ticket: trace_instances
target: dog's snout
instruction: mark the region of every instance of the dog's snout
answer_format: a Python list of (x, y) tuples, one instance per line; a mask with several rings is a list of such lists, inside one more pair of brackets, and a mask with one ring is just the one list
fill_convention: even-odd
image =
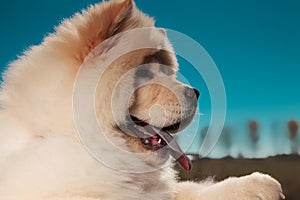
[(200, 93), (197, 89), (193, 88), (191, 88), (187, 87), (184, 92), (185, 97), (191, 99), (195, 97), (196, 96), (197, 100), (198, 98), (200, 94)]
[(199, 98), (200, 94), (200, 93), (197, 89), (193, 88), (195, 95), (196, 93), (197, 100)]

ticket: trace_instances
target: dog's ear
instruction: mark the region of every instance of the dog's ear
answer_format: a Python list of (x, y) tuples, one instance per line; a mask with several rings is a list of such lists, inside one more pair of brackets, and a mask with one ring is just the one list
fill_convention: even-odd
[(124, 0), (122, 1), (117, 3), (115, 10), (114, 16), (111, 24), (109, 28), (108, 35), (111, 36), (116, 34), (124, 30), (124, 28), (131, 22), (129, 22), (136, 8), (135, 4), (133, 0)]
[[(93, 49), (99, 44), (108, 38), (119, 33), (124, 31), (129, 30), (136, 28), (147, 27), (154, 27), (154, 20), (141, 12), (137, 9), (135, 4), (133, 0), (118, 0), (104, 1), (103, 2), (90, 7), (87, 11), (83, 11), (81, 15), (77, 13), (74, 18), (65, 22), (60, 26), (61, 32), (63, 32), (65, 36), (64, 41), (66, 40), (71, 41), (67, 44), (72, 44), (72, 52), (76, 51), (75, 56), (81, 63), (86, 56)], [(73, 38), (74, 40), (79, 39), (77, 44), (72, 39)], [(74, 47), (75, 43), (77, 45), (75, 49)], [(75, 27), (78, 30), (74, 30)], [(70, 37), (71, 34), (74, 37)]]

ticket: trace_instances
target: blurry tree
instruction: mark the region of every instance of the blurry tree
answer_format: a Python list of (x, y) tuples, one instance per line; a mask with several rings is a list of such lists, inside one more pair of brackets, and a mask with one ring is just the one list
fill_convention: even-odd
[[(207, 126), (203, 128), (200, 133), (199, 144), (198, 142), (199, 148), (199, 150), (202, 146), (203, 142), (205, 139), (207, 135), (208, 129), (210, 127)], [(202, 157), (204, 155), (199, 155), (199, 157)]]
[(297, 121), (293, 120), (289, 120), (287, 125), (288, 127), (288, 136), (291, 142), (291, 153), (294, 154), (298, 154), (298, 142), (297, 138), (298, 132), (299, 127)]
[[(224, 152), (224, 156), (226, 156), (230, 155), (231, 150), (232, 138), (231, 136), (232, 132), (230, 127), (226, 126), (224, 128), (223, 126), (222, 132), (218, 140), (217, 144), (221, 146), (218, 147), (222, 147), (222, 151)], [(204, 140), (209, 140), (211, 139), (208, 134), (208, 125), (201, 130), (199, 144), (200, 148), (201, 146), (202, 145)]]
[(201, 144), (202, 144), (207, 134), (208, 130), (208, 126), (207, 126), (203, 128), (201, 132), (201, 142), (200, 140)]
[(249, 121), (248, 122), (248, 128), (251, 140), (251, 146), (253, 151), (256, 152), (257, 150), (257, 143), (259, 139), (258, 131), (259, 129), (259, 125), (257, 121), (255, 120), (251, 120)]
[(230, 127), (226, 126), (225, 126), (222, 131), (221, 137), (220, 137), (219, 141), (222, 146), (224, 151), (226, 152), (226, 156), (230, 156), (232, 141), (232, 129)]
[(244, 157), (242, 153), (240, 152), (239, 151), (237, 158), (239, 159), (243, 159)]

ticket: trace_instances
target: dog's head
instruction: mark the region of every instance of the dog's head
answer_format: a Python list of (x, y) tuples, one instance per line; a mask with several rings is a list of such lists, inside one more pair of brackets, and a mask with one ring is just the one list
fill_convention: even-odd
[[(96, 47), (90, 55), (87, 60), (101, 72), (96, 93), (96, 109), (98, 121), (104, 132), (109, 133), (108, 137), (120, 136), (126, 139), (131, 150), (135, 152), (142, 152), (148, 154), (161, 156), (172, 155), (187, 170), (191, 168), (191, 163), (181, 150), (171, 135), (185, 128), (191, 121), (197, 108), (198, 91), (176, 80), (176, 73), (178, 69), (178, 65), (175, 54), (169, 41), (165, 30), (152, 27), (148, 28), (126, 29), (113, 35)], [(117, 26), (126, 27), (131, 25), (121, 23), (129, 23), (122, 20)], [(137, 11), (126, 12), (127, 16)], [(141, 18), (146, 16), (139, 15)], [(114, 136), (110, 136), (112, 132)]]
[[(188, 159), (182, 152), (177, 144), (173, 139), (171, 135), (185, 128), (191, 121), (195, 113), (197, 106), (198, 91), (176, 80), (176, 74), (178, 67), (177, 61), (175, 55), (163, 29), (148, 28), (144, 29), (137, 29), (114, 36), (103, 43), (95, 50), (97, 59), (103, 65), (108, 59), (112, 62), (107, 62), (107, 66), (101, 66), (102, 71), (97, 90), (96, 101), (96, 107), (98, 120), (102, 127), (109, 132), (116, 132), (127, 139), (129, 145), (133, 151), (138, 152), (152, 153), (162, 149), (167, 150), (172, 156), (178, 160), (185, 169), (190, 169), (191, 165)], [(124, 51), (129, 43), (138, 45)], [(103, 48), (107, 48), (107, 43), (113, 44), (109, 50), (103, 51)], [(165, 150), (163, 156), (167, 155)]]

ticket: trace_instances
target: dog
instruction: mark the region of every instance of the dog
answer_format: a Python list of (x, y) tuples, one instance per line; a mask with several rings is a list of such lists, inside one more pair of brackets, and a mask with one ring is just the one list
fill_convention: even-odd
[(178, 182), (169, 157), (173, 157), (185, 170), (191, 170), (191, 163), (171, 135), (183, 129), (191, 122), (197, 108), (198, 91), (176, 80), (176, 74), (178, 67), (175, 54), (169, 41), (165, 29), (154, 28), (154, 20), (137, 9), (133, 0), (114, 0), (97, 4), (65, 20), (55, 29), (55, 33), (48, 35), (40, 45), (32, 47), (10, 65), (4, 74), (0, 97), (1, 104), (0, 125), (0, 198), (6, 200), (121, 200), (127, 199), (136, 200), (144, 199), (177, 200), (213, 200), (224, 199), (229, 200), (252, 199), (276, 200), (284, 197), (280, 184), (269, 175), (257, 173), (238, 178), (232, 177), (217, 183), (211, 181), (195, 182)]

